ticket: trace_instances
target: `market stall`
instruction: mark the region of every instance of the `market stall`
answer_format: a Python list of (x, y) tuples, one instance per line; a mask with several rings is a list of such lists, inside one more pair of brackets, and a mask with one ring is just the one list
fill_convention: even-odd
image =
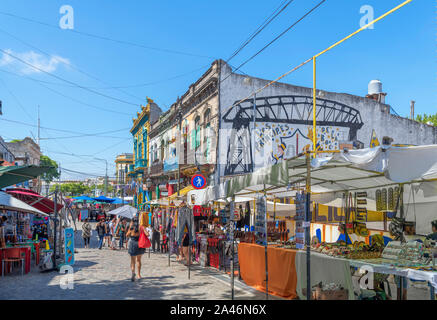
[[(382, 247), (378, 250), (362, 241), (358, 241), (348, 244), (347, 235), (355, 233), (362, 237), (369, 237), (369, 231), (367, 225), (369, 212), (366, 205), (366, 200), (369, 195), (367, 190), (389, 187), (395, 188), (407, 184), (420, 189), (424, 183), (432, 183), (437, 177), (437, 146), (421, 146), (408, 148), (386, 147), (342, 152), (329, 157), (312, 159), (310, 169), (305, 158), (296, 158), (285, 161), (277, 165), (257, 171), (252, 174), (232, 179), (225, 183), (226, 197), (245, 196), (258, 193), (267, 196), (279, 196), (296, 194), (298, 190), (306, 189), (305, 183), (309, 180), (311, 187), (311, 198), (317, 199), (319, 195), (329, 194), (335, 198), (345, 198), (345, 220), (339, 224), (343, 227), (341, 234), (347, 238), (343, 245), (340, 241), (332, 259), (347, 257), (352, 261), (372, 258), (382, 254)], [(408, 269), (403, 275), (431, 280), (435, 278), (432, 272), (436, 267), (431, 264), (429, 255), (424, 254), (425, 260), (415, 261), (414, 268), (421, 268), (423, 272), (420, 277), (415, 271), (411, 272), (412, 265), (400, 263), (396, 267)], [(404, 191), (401, 187), (397, 197), (397, 204), (393, 211), (402, 214)], [(338, 291), (348, 289), (348, 298), (352, 298), (350, 288), (344, 288), (349, 281), (346, 272), (344, 284), (338, 283)], [(310, 219), (308, 223), (301, 223), (300, 231), (296, 227), (296, 235), (310, 228)], [(414, 169), (407, 172), (403, 169), (405, 163), (415, 163)], [(298, 296), (302, 295), (306, 287), (305, 281), (300, 281), (302, 290), (298, 290)], [(423, 213), (417, 213), (417, 219), (436, 216)], [(399, 236), (399, 231), (394, 226), (390, 230), (393, 237)], [(296, 241), (284, 244), (291, 249), (296, 246)], [(242, 279), (249, 277), (242, 268)], [(436, 244), (426, 243), (428, 249)], [(299, 274), (303, 275), (303, 269), (299, 266)], [(405, 226), (405, 218), (401, 217), (401, 222)], [(349, 262), (352, 267), (357, 263)], [(410, 246), (417, 245), (415, 241)], [(424, 277), (425, 272), (431, 272)], [(311, 286), (315, 283), (311, 279)], [(307, 256), (301, 260), (307, 260)]]
[(9, 264), (5, 265), (3, 260), (7, 258), (18, 250), (18, 256), (24, 256), (24, 262), (23, 269), (26, 273), (30, 272), (31, 262), (31, 254), (33, 253), (35, 257), (35, 263), (39, 262), (40, 239), (33, 240), (33, 234), (32, 229), (34, 225), (35, 215), (41, 217), (47, 217), (48, 215), (41, 211), (32, 207), (4, 192), (0, 191), (0, 215), (6, 217), (7, 219), (0, 228), (0, 266), (2, 275), (10, 271)]

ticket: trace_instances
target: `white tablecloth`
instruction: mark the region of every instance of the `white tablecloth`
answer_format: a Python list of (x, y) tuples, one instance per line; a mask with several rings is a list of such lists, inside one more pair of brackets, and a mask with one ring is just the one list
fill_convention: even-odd
[[(342, 285), (346, 289), (348, 290), (349, 300), (355, 300), (354, 291), (349, 261), (345, 259), (339, 259), (322, 254), (311, 252), (311, 287), (321, 282), (324, 284), (334, 283)], [(306, 298), (303, 294), (302, 289), (306, 287), (307, 280), (306, 277), (306, 251), (298, 251), (296, 255), (296, 259), (295, 261), (297, 277), (298, 276), (296, 290), (299, 298), (305, 300)]]

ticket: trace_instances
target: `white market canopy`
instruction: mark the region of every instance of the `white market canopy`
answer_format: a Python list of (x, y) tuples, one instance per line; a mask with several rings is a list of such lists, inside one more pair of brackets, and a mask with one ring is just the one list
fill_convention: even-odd
[(138, 210), (135, 208), (129, 205), (124, 205), (124, 206), (108, 212), (109, 215), (114, 215), (121, 216), (126, 218), (131, 219), (136, 215)]
[[(405, 147), (390, 147), (386, 148), (380, 147), (369, 149), (343, 151), (326, 158), (316, 158), (311, 161), (311, 188), (313, 193), (328, 193), (344, 191), (355, 191), (405, 183), (417, 183), (437, 180), (437, 145), (427, 145), (429, 146)], [(292, 187), (299, 183), (305, 185), (307, 170), (306, 159), (301, 157), (287, 160), (273, 166), (259, 169), (253, 173), (233, 178), (225, 183), (226, 196), (247, 195), (251, 193), (264, 192), (268, 195), (280, 196), (280, 194), (289, 193), (293, 191)]]
[(35, 214), (39, 214), (43, 216), (49, 216), (49, 215), (35, 208), (16, 198), (12, 196), (7, 193), (0, 191), (0, 209), (4, 209), (12, 211), (16, 211)]

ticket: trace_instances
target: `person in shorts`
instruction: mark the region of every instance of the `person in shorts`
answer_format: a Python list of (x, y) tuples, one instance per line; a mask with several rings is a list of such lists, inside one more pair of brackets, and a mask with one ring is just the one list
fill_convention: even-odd
[(144, 233), (148, 237), (149, 235), (144, 228), (144, 227), (139, 225), (138, 217), (134, 217), (130, 224), (127, 232), (126, 237), (129, 238), (128, 245), (128, 252), (131, 258), (131, 268), (132, 274), (131, 281), (135, 281), (136, 274), (135, 273), (135, 266), (137, 266), (138, 275), (138, 279), (141, 279), (141, 257), (145, 252), (145, 248), (140, 248), (139, 243), (140, 233)]

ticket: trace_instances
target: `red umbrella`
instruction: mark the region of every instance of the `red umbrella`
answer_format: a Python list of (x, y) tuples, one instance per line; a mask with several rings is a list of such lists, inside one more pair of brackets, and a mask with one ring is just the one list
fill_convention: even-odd
[[(22, 188), (13, 188), (11, 189), (6, 189), (7, 193), (22, 201), (35, 208), (47, 214), (54, 213), (54, 202), (51, 200), (42, 196), (36, 192), (28, 189)], [(63, 204), (57, 203), (57, 210), (63, 209)]]

